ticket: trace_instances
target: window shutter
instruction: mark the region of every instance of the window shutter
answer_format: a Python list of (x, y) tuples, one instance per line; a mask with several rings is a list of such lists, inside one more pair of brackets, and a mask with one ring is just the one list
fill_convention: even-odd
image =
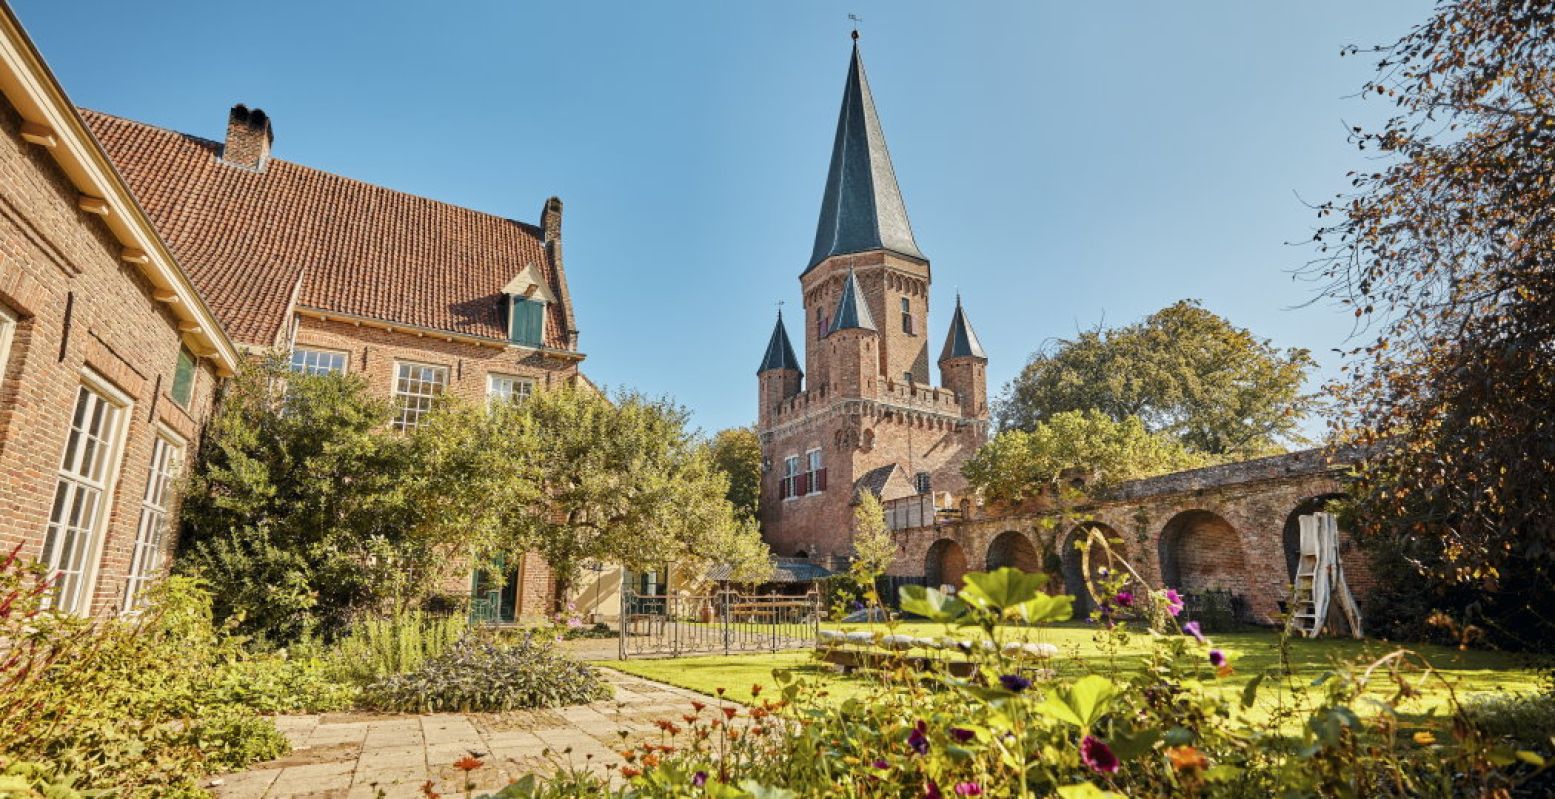
[(191, 399), (195, 375), (195, 358), (186, 348), (180, 348), (177, 358), (171, 392), (172, 399), (181, 407), (187, 408)]

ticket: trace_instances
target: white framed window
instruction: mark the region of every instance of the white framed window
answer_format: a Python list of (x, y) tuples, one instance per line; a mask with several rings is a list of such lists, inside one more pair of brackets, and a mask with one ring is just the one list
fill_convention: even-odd
[(787, 499), (799, 496), (803, 493), (798, 491), (798, 482), (800, 474), (800, 458), (796, 455), (785, 458), (783, 475), (780, 481), (780, 499)]
[(79, 391), (57, 478), (56, 491), (40, 560), (54, 581), (48, 605), (63, 611), (81, 613), (89, 611), (102, 530), (109, 515), (112, 487), (122, 446), (129, 399), (88, 373)]
[(3, 384), (8, 363), (8, 359), (18, 321), (17, 316), (4, 305), (0, 303), (0, 384)]
[(807, 479), (803, 482), (807, 483), (808, 493), (820, 493), (826, 490), (826, 472), (821, 450), (817, 448), (808, 451), (806, 455)]
[(488, 375), (488, 399), (494, 402), (499, 401), (525, 400), (533, 394), (535, 384), (533, 380), (516, 376), (492, 373)]
[(399, 361), (396, 365), (394, 393), (399, 409), (393, 423), (395, 430), (413, 430), (430, 410), (436, 398), (447, 387), (448, 367)]
[(183, 463), (184, 442), (167, 431), (160, 431), (154, 440), (147, 483), (143, 497), (137, 531), (123, 604), (123, 612), (135, 611), (140, 604), (145, 587), (160, 574), (174, 484)]
[(290, 371), (311, 375), (344, 374), (347, 370), (348, 358), (345, 352), (298, 347), (293, 350), (290, 363)]

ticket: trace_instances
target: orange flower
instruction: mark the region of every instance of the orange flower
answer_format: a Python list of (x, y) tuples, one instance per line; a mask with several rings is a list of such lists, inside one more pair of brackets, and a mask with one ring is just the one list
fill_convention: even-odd
[(763, 687), (759, 684), (753, 684), (751, 689), (751, 693), (752, 697), (757, 697), (761, 692)]
[(644, 755), (642, 758), (642, 762), (645, 767), (655, 767), (659, 765), (660, 761), (658, 754), (649, 753)]
[(427, 780), (421, 787), (422, 794), (427, 799), (440, 799), (441, 795), (435, 791), (433, 787), (434, 785), (433, 781)]
[(1195, 748), (1185, 745), (1167, 748), (1165, 753), (1174, 768), (1179, 771), (1186, 770), (1194, 770), (1207, 768), (1209, 764), (1207, 758)]
[(622, 766), (620, 770), (623, 777), (632, 778), (638, 776), (642, 773), (639, 769), (628, 766)]
[(699, 713), (704, 709), (705, 709), (706, 705), (702, 702), (693, 700), (691, 704), (696, 712)]
[(722, 687), (715, 688), (716, 695), (722, 697), (725, 693), (726, 689)]
[(751, 709), (749, 715), (754, 719), (760, 719), (770, 714), (768, 710), (762, 707), (756, 707)]
[(740, 736), (741, 732), (739, 728), (730, 727), (728, 731), (728, 735), (731, 740), (737, 740)]
[(726, 719), (734, 719), (738, 712), (737, 708), (731, 707), (723, 707), (722, 711)]
[(1234, 674), (1234, 669), (1228, 662), (1217, 669), (1217, 676), (1221, 678), (1225, 678)]
[(634, 762), (638, 754), (633, 750), (624, 750), (619, 753), (628, 762)]
[(484, 765), (482, 761), (470, 755), (468, 755), (453, 763), (454, 767), (466, 772), (469, 772), (480, 768)]
[(682, 718), (684, 722), (688, 724), (692, 724), (696, 722), (697, 718), (695, 715), (689, 714), (682, 714)]

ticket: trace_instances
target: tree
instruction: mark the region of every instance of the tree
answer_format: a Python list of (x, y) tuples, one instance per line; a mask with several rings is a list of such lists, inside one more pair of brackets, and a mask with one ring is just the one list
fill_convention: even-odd
[(1548, 648), (1555, 639), (1555, 515), (1555, 268), (1555, 3), (1520, 0), (1452, 0), (1440, 3), (1429, 19), (1392, 44), (1370, 50), (1379, 59), (1364, 94), (1392, 104), (1392, 117), (1376, 129), (1353, 128), (1351, 139), (1375, 163), (1351, 175), (1352, 191), (1320, 206), (1311, 276), (1321, 281), (1321, 294), (1347, 305), (1375, 340), (1351, 350), (1343, 379), (1333, 387), (1342, 412), (1335, 425), (1343, 438), (1373, 450), (1354, 487), (1353, 524), (1385, 580), (1406, 587), (1378, 609), (1392, 622), (1419, 631), (1419, 621), (1438, 609), (1480, 626), (1500, 645)]
[(208, 426), (182, 505), (181, 571), (199, 573), (212, 583), (218, 618), (240, 617), (243, 631), (280, 644), (318, 630), (339, 629), (353, 608), (378, 604), (420, 580), (419, 563), (406, 563), (402, 546), (407, 507), (400, 485), (406, 441), (379, 433), (389, 423), (390, 406), (371, 397), (360, 377), (325, 377), (289, 374), (275, 361), (244, 369), (230, 385)]
[(853, 516), (854, 520), (853, 556), (850, 568), (868, 587), (873, 585), (874, 577), (885, 572), (895, 559), (898, 547), (892, 538), (884, 514), (884, 508), (878, 497), (871, 491), (865, 490), (860, 492)]
[(1035, 353), (1007, 390), (998, 410), (1002, 429), (1030, 431), (1057, 414), (1095, 409), (1120, 422), (1135, 416), (1152, 432), (1170, 435), (1196, 451), (1224, 457), (1244, 457), (1280, 451), (1285, 443), (1305, 443), (1298, 430), (1302, 418), (1313, 409), (1314, 398), (1302, 393), (1303, 381), (1314, 362), (1307, 349), (1279, 349), (1188, 299), (1158, 311), (1140, 323), (1112, 329), (1094, 328)]
[(758, 512), (761, 475), (761, 450), (758, 436), (751, 426), (724, 429), (717, 433), (709, 444), (710, 453), (715, 465), (729, 480), (728, 500), (733, 504), (736, 514), (742, 518), (755, 518)]
[(582, 563), (591, 560), (613, 562), (635, 569), (657, 568), (666, 563), (695, 564), (727, 563), (742, 577), (760, 579), (768, 554), (753, 523), (739, 523), (727, 498), (728, 481), (687, 429), (687, 412), (668, 402), (625, 392), (611, 400), (593, 391), (568, 387), (540, 391), (527, 400), (500, 410), (502, 427), (533, 432), (530, 452), (516, 455), (512, 465), (537, 487), (533, 500), (504, 520), (507, 537), (544, 556), (562, 592), (574, 580)]
[(1098, 409), (1058, 412), (1028, 431), (1018, 429), (1002, 431), (975, 453), (963, 467), (963, 475), (990, 500), (1014, 502), (1048, 493), (1078, 476), (1088, 489), (1105, 489), (1119, 482), (1206, 465), (1208, 457), (1192, 451), (1169, 435), (1149, 432), (1138, 417), (1130, 416), (1118, 422)]

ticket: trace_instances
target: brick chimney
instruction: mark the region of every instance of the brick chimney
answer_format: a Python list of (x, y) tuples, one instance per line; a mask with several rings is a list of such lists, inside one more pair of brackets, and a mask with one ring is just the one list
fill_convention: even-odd
[(260, 109), (256, 108), (251, 110), (242, 104), (237, 104), (230, 110), (222, 159), (230, 164), (257, 171), (263, 171), (269, 159), (271, 146), (274, 136), (269, 117)]

